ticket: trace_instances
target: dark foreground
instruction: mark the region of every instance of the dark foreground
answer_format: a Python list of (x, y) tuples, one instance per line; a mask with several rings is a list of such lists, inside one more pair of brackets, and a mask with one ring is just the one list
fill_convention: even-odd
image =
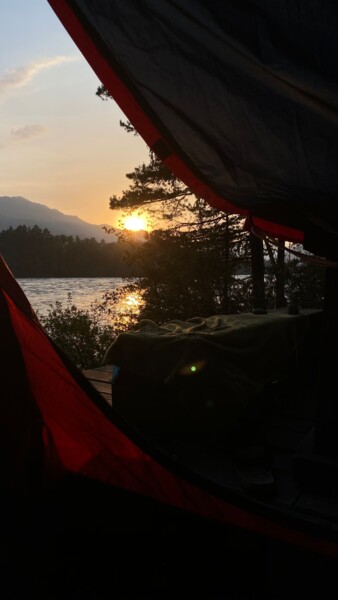
[(162, 507), (158, 503), (81, 479), (71, 478), (57, 491), (48, 497), (22, 502), (2, 498), (1, 522), (1, 600), (26, 598), (99, 600), (109, 598), (199, 598), (212, 599), (223, 598), (229, 600), (336, 598), (338, 587), (337, 561), (240, 530), (211, 523), (178, 510)]

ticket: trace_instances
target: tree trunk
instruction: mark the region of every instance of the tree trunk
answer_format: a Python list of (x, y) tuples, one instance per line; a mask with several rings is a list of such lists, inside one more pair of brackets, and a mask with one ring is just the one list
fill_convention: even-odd
[(252, 291), (252, 295), (253, 313), (265, 313), (266, 311), (265, 291), (264, 272), (264, 258), (263, 241), (252, 233), (250, 233), (251, 261), (252, 283), (253, 288)]
[(276, 282), (276, 308), (285, 307), (287, 303), (285, 297), (284, 293), (285, 287), (285, 242), (279, 239), (279, 244), (277, 254)]

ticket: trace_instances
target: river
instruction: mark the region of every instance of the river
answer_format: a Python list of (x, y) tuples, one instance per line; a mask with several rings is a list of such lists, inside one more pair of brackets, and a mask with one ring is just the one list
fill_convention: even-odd
[(105, 293), (110, 292), (125, 285), (126, 281), (121, 278), (18, 278), (17, 280), (29, 301), (32, 307), (38, 315), (46, 316), (50, 307), (55, 304), (56, 301), (60, 301), (65, 308), (68, 300), (68, 295), (71, 294), (72, 302), (80, 309), (89, 309), (92, 302), (97, 300), (101, 300)]

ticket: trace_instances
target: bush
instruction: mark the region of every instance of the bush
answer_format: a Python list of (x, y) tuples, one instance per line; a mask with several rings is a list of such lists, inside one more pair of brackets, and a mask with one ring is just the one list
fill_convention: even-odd
[(121, 299), (122, 292), (125, 296), (127, 288), (118, 293), (106, 294), (102, 299), (91, 304), (89, 309), (79, 309), (72, 301), (72, 295), (68, 294), (67, 306), (63, 306), (62, 302), (58, 301), (51, 305), (46, 316), (39, 316), (40, 322), (49, 336), (63, 351), (78, 368), (82, 370), (101, 366), (106, 351), (117, 335), (121, 332), (133, 326), (135, 317), (130, 313), (122, 312), (116, 308), (117, 301)]

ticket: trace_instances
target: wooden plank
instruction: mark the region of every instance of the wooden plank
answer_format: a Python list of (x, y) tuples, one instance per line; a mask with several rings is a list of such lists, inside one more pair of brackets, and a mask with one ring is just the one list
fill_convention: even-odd
[(101, 395), (105, 401), (106, 401), (108, 405), (112, 406), (112, 401), (111, 394), (101, 393)]
[(111, 396), (111, 384), (105, 382), (97, 381), (89, 379), (89, 381), (95, 389), (101, 393), (102, 394), (106, 394), (110, 396)]
[(83, 373), (86, 377), (88, 379), (91, 381), (99, 381), (109, 383), (111, 384), (112, 380), (112, 367), (110, 367), (109, 370), (102, 370), (101, 368), (95, 369), (89, 369), (84, 371)]
[(113, 365), (107, 364), (109, 365), (103, 365), (94, 369), (94, 371), (106, 371), (111, 372), (113, 368)]
[(84, 375), (95, 389), (99, 392), (106, 402), (110, 405), (112, 405), (112, 396), (111, 392), (112, 380), (112, 366), (106, 365), (95, 369), (88, 369), (82, 372)]

